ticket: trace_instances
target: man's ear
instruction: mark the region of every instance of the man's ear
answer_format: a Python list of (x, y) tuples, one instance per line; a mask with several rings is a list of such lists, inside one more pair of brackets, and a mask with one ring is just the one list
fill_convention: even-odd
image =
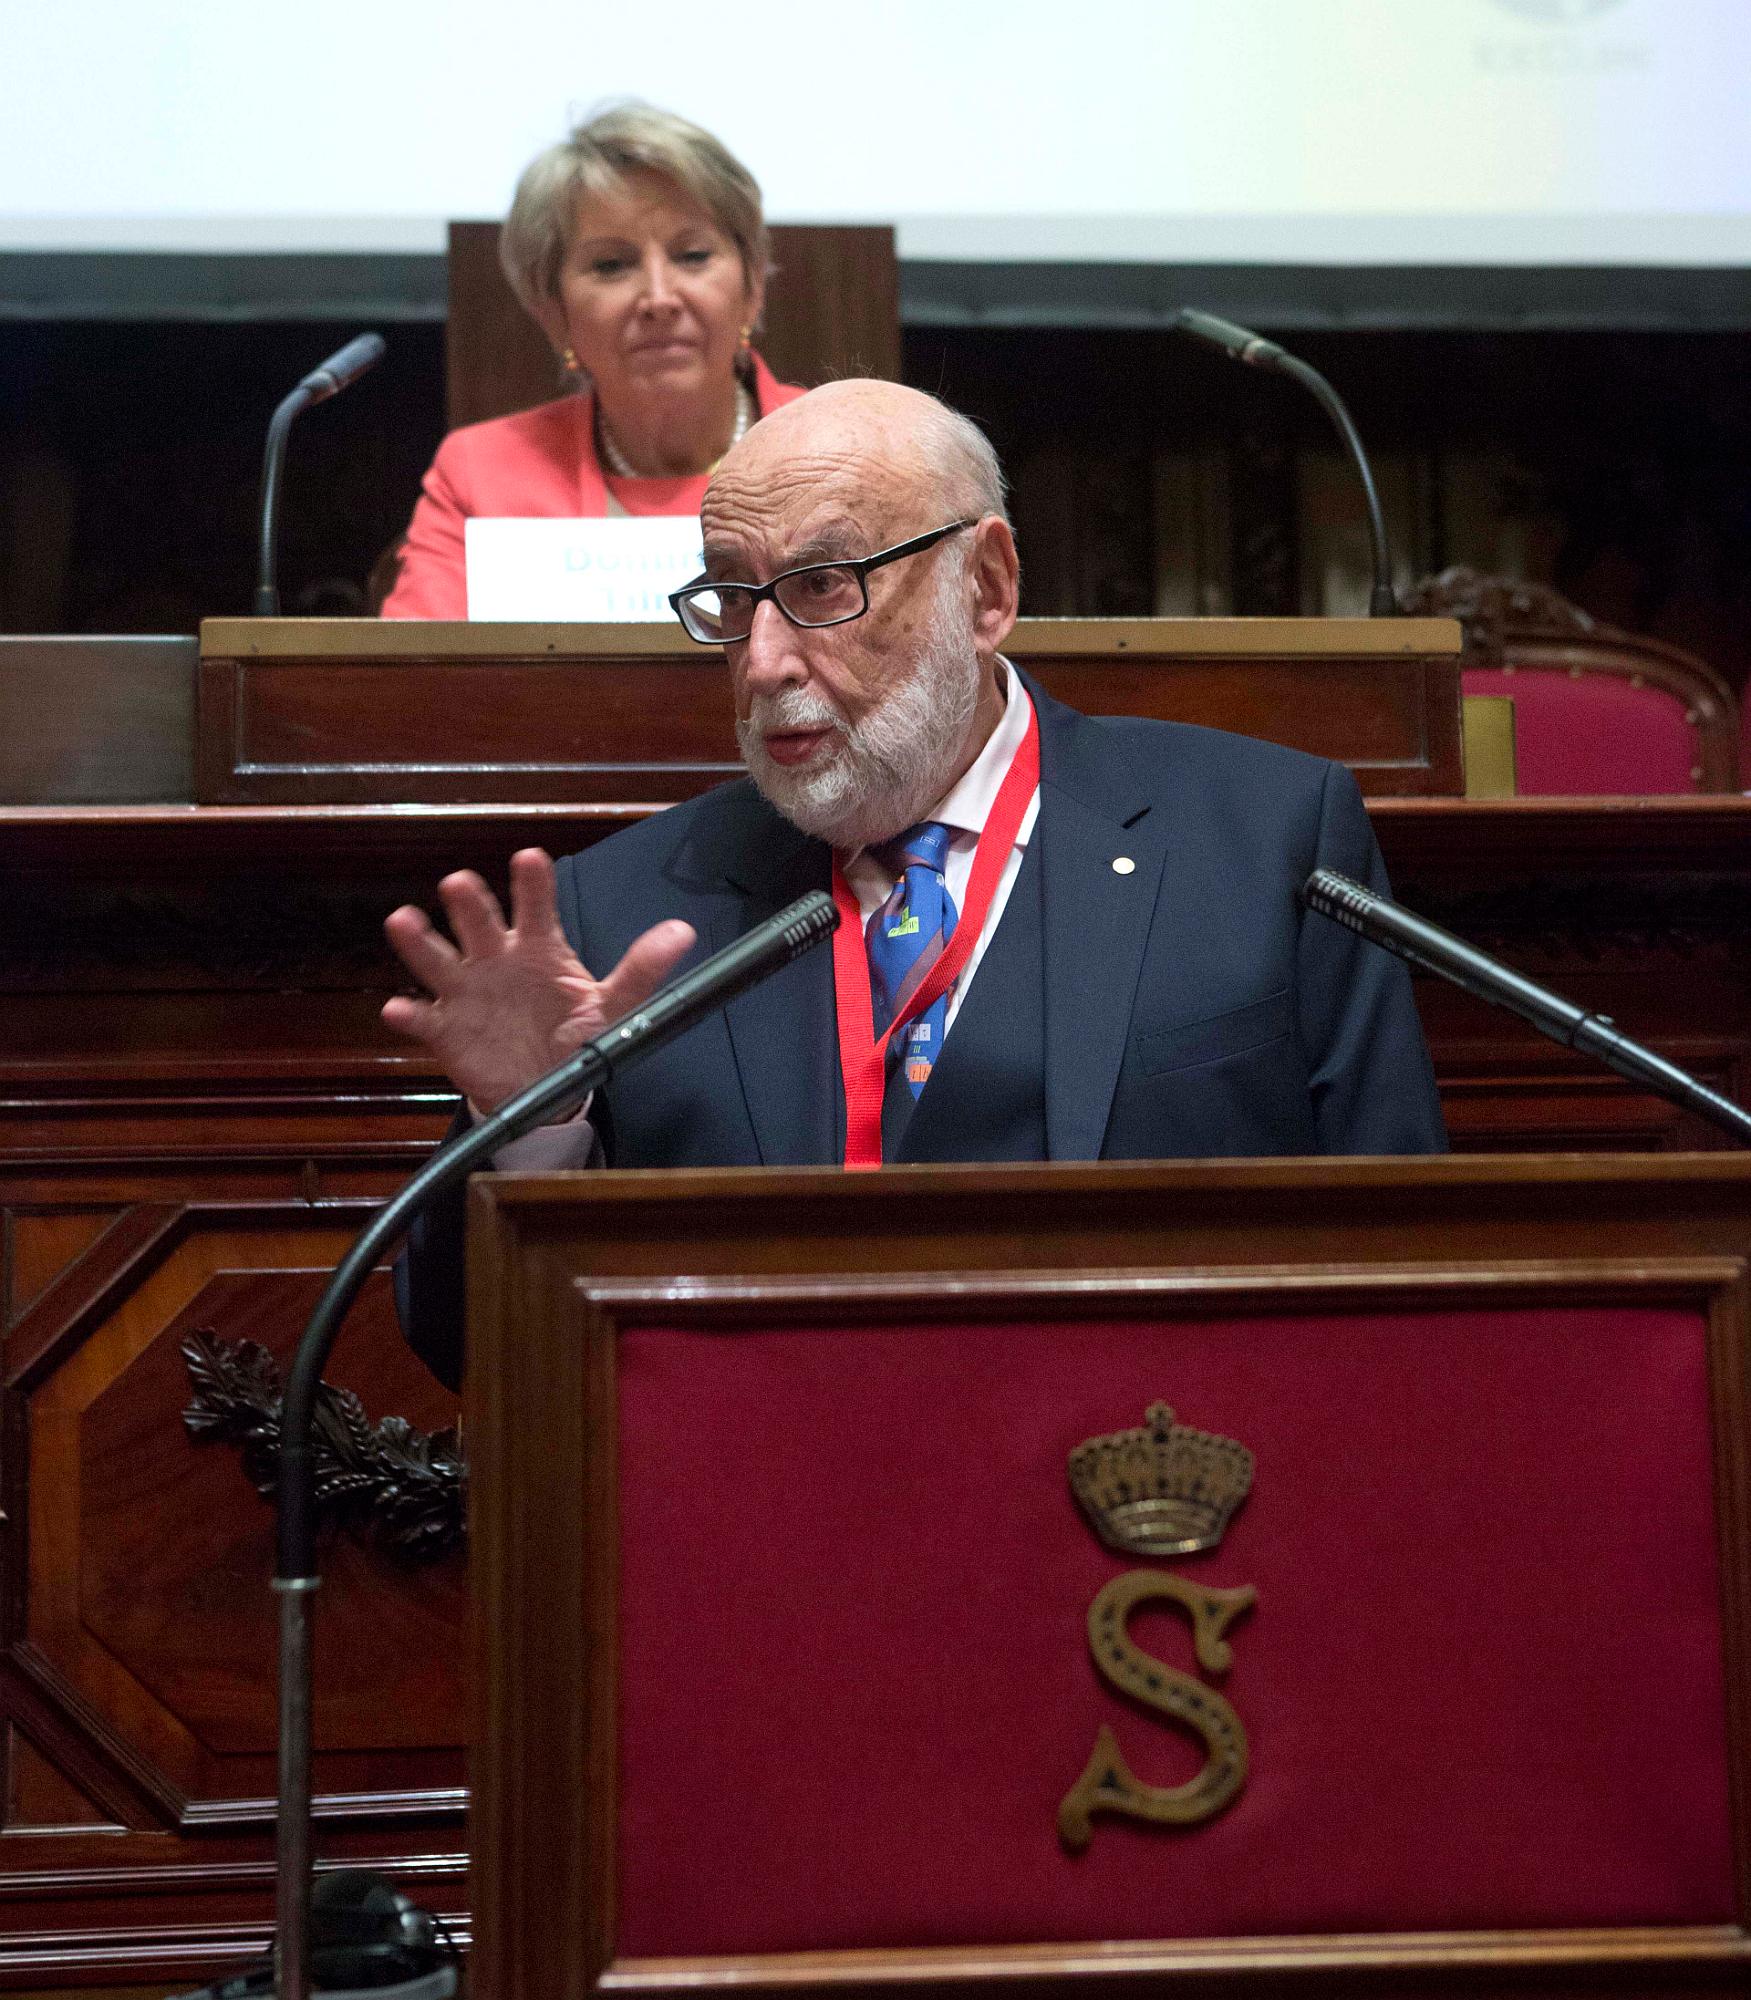
[(980, 520), (975, 530), (971, 574), (974, 587), (974, 620), (976, 645), (981, 653), (994, 654), (1000, 650), (1017, 620), (1019, 600), (1019, 562), (1012, 531), (1003, 517), (990, 513)]

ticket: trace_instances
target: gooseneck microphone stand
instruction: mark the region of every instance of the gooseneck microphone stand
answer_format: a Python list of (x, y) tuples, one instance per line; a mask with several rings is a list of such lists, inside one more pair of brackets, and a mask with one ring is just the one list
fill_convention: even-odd
[(1548, 1038), (1596, 1059), (1621, 1076), (1698, 1115), (1746, 1145), (1751, 1145), (1751, 1113), (1617, 1029), (1610, 1017), (1583, 1008), (1518, 973), (1459, 938), (1334, 870), (1318, 869), (1308, 877), (1299, 894), (1303, 905), (1353, 930), (1372, 943), (1446, 979), (1480, 999), (1515, 1013)]
[(279, 1597), (279, 1797), (276, 1830), (276, 1963), (278, 2000), (309, 2000), (312, 1861), (311, 1768), (312, 1726), (312, 1597), (318, 1585), (312, 1435), (317, 1390), (341, 1321), (383, 1252), (426, 1204), (511, 1140), (571, 1106), (735, 996), (814, 947), (838, 927), (833, 898), (818, 890), (795, 902), (669, 986), (438, 1152), (372, 1219), (341, 1261), (305, 1326), (287, 1376), (281, 1411), (277, 1498), (277, 1560), (273, 1586)]
[(385, 352), (384, 339), (373, 331), (356, 337), (305, 377), (276, 407), (267, 432), (260, 497), (258, 570), (252, 610), (255, 616), (278, 617), (281, 609), (276, 570), (279, 491), (288, 434), (293, 421), (305, 409), (338, 393), (379, 361)]
[(1392, 585), (1390, 556), (1383, 514), (1368, 458), (1348, 409), (1330, 382), (1317, 370), (1270, 340), (1217, 316), (1186, 307), (1177, 315), (1176, 328), (1242, 363), (1290, 376), (1315, 396), (1338, 431), (1358, 475), (1367, 507), (1373, 572), (1368, 615), (1376, 617), (1398, 616), (1399, 608)]

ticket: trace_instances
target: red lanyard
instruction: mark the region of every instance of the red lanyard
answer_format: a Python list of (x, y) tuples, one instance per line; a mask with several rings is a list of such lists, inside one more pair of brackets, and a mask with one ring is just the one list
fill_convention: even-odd
[(859, 903), (835, 857), (832, 886), (841, 922), (834, 936), (834, 968), (841, 1069), (846, 1109), (845, 1167), (853, 1171), (882, 1165), (882, 1109), (886, 1077), (885, 1050), (895, 1031), (925, 1011), (955, 983), (982, 933), (1006, 863), (1039, 781), (1038, 724), (1030, 709), (1027, 732), (1006, 773), (976, 847), (966, 900), (951, 940), (901, 1015), (876, 1040), (863, 921)]

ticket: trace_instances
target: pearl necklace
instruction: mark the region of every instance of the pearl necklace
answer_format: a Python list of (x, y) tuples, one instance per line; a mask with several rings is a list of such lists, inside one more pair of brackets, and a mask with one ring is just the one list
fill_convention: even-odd
[[(602, 455), (614, 476), (625, 479), (649, 477), (638, 472), (630, 463), (614, 438), (598, 400), (597, 409), (597, 426)], [(753, 398), (747, 386), (738, 380), (736, 387), (736, 413), (731, 437), (723, 452), (705, 469), (708, 475), (715, 471), (729, 451), (743, 439), (754, 417)]]

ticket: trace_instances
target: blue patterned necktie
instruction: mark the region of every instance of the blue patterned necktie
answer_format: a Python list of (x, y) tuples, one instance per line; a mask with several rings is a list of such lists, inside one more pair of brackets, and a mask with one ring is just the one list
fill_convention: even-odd
[[(939, 822), (920, 823), (873, 852), (897, 872), (896, 886), (866, 924), (874, 1028), (878, 1037), (910, 1002), (953, 936), (958, 915), (942, 873), (952, 830)], [(903, 1030), (903, 1059), (907, 1081), (915, 1099), (928, 1079), (943, 1038), (949, 997), (945, 992)]]

